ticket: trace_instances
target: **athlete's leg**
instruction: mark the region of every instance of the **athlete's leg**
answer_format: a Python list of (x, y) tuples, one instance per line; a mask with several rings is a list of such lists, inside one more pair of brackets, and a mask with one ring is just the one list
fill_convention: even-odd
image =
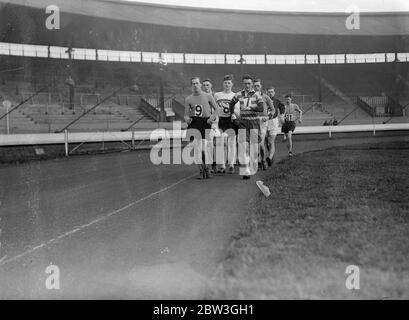
[(236, 156), (237, 150), (236, 144), (237, 144), (235, 135), (231, 136), (228, 136), (227, 139), (227, 148), (228, 162), (229, 166), (234, 166), (236, 162)]
[(218, 168), (217, 169), (218, 172), (226, 170), (225, 169), (226, 153), (225, 148), (226, 150), (226, 139), (223, 133), (221, 136), (216, 138), (216, 147), (214, 151), (215, 155), (216, 163)]
[(212, 136), (210, 141), (208, 141), (208, 151), (210, 155), (211, 153), (212, 158), (212, 162), (210, 163), (212, 168), (212, 172), (215, 173), (216, 173), (216, 163), (217, 163), (215, 150), (216, 146), (216, 137)]
[(222, 135), (223, 141), (223, 154), (224, 156), (222, 165), (221, 169), (224, 171), (226, 168), (226, 163), (228, 160), (228, 137), (227, 135), (223, 133)]
[(209, 178), (210, 176), (210, 168), (213, 162), (213, 150), (214, 152), (213, 145), (213, 141), (209, 139), (202, 139), (202, 147), (204, 159), (203, 167), (205, 172), (206, 178)]
[(228, 138), (226, 134), (224, 133), (222, 133), (222, 137), (221, 138), (223, 142), (223, 150), (221, 150), (223, 154), (223, 157), (222, 162), (220, 168), (221, 173), (225, 173), (226, 167), (226, 162), (228, 158)]
[(263, 170), (267, 169), (266, 168), (265, 163), (267, 155), (266, 146), (266, 137), (264, 136), (262, 136), (259, 145), (259, 160), (260, 168)]
[(226, 142), (227, 152), (226, 150), (227, 157), (227, 161), (229, 169), (229, 173), (234, 173), (234, 167), (236, 163), (237, 145), (236, 133), (234, 129), (233, 128), (229, 128), (223, 133), (226, 137)]
[(203, 164), (204, 158), (203, 158), (202, 139), (200, 138), (194, 138), (194, 139), (191, 143), (192, 148), (193, 146), (194, 158), (194, 163), (198, 166), (200, 177), (201, 179), (203, 175)]
[(246, 178), (250, 176), (250, 168), (249, 145), (247, 137), (249, 133), (247, 132), (248, 130), (245, 125), (248, 122), (244, 120), (241, 120), (239, 126), (237, 139), (238, 141), (238, 159), (240, 164), (239, 173), (244, 178)]
[(213, 154), (214, 150), (213, 145), (213, 141), (208, 139), (202, 139), (202, 150), (204, 151), (205, 159), (205, 164), (208, 165), (212, 165), (213, 163), (214, 156)]
[(269, 153), (268, 159), (269, 158), (271, 162), (272, 161), (275, 154), (275, 142), (277, 134), (276, 133), (272, 133), (268, 135), (268, 139)]
[[(259, 153), (260, 149), (260, 144), (263, 143), (262, 137), (263, 138), (266, 136), (262, 136), (262, 132), (261, 132), (259, 123), (258, 122), (250, 121), (249, 124), (250, 129), (248, 142), (249, 140), (249, 156), (250, 164), (249, 168), (250, 170), (250, 174), (253, 175), (257, 173), (258, 167), (258, 162), (260, 155)], [(262, 160), (262, 167), (264, 170), (265, 166), (264, 160)]]
[[(258, 160), (260, 156), (259, 152), (260, 148), (259, 145), (263, 142), (255, 141), (253, 140), (255, 139), (250, 139), (249, 148), (249, 156), (250, 164), (249, 168), (250, 170), (250, 174), (253, 175), (257, 173), (258, 167)], [(263, 166), (264, 164), (264, 160), (262, 160), (262, 167), (264, 170)]]
[(188, 127), (186, 134), (186, 141), (189, 141), (188, 148), (190, 149), (190, 153), (193, 149), (193, 159), (194, 163), (198, 166), (200, 173), (200, 177), (202, 177), (203, 171), (203, 157), (202, 152), (203, 154), (202, 143), (202, 126), (199, 120), (194, 117)]
[(287, 146), (289, 153), (292, 153), (293, 147), (292, 135), (292, 131), (290, 131), (287, 133), (288, 143), (287, 141)]
[(265, 161), (266, 155), (266, 147), (265, 147), (268, 125), (267, 121), (265, 122), (261, 122), (260, 127), (260, 138), (261, 140), (259, 144), (259, 160), (261, 163), (262, 166), (264, 161)]
[(266, 146), (266, 138), (263, 138), (259, 144), (259, 159), (260, 167), (262, 170), (266, 170), (266, 163), (265, 165), (267, 155)]
[(241, 141), (239, 138), (238, 145), (238, 158), (240, 165), (240, 169), (239, 171), (240, 175), (249, 175), (249, 150), (249, 146), (247, 141)]
[(286, 122), (285, 122), (282, 124), (281, 131), (283, 134), (283, 140), (281, 141), (286, 142), (287, 139), (288, 127)]

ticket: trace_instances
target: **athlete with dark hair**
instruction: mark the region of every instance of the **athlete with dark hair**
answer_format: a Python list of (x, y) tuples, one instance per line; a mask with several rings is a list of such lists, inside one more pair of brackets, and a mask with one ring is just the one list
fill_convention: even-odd
[(274, 110), (273, 102), (270, 97), (262, 92), (262, 83), (260, 79), (254, 79), (254, 88), (256, 92), (260, 93), (264, 102), (264, 109), (263, 113), (259, 116), (260, 122), (260, 134), (261, 140), (259, 148), (260, 153), (259, 156), (259, 166), (262, 170), (266, 170), (266, 160), (267, 156), (266, 147), (266, 139), (268, 128), (268, 122), (269, 118), (268, 114), (275, 111)]
[(218, 173), (225, 173), (226, 165), (226, 153), (227, 155), (227, 160), (230, 174), (234, 173), (234, 165), (236, 161), (236, 131), (232, 122), (229, 104), (236, 94), (232, 91), (233, 83), (233, 75), (226, 75), (223, 79), (223, 91), (215, 93), (214, 97), (217, 105), (218, 123), (218, 127), (222, 134), (221, 137), (216, 138), (216, 150), (220, 153), (220, 145), (225, 149), (221, 153), (220, 161), (217, 161), (219, 166)]
[(195, 150), (195, 161), (199, 166), (201, 178), (210, 178), (210, 171), (206, 162), (212, 161), (212, 157), (209, 153), (208, 143), (210, 143), (208, 136), (212, 125), (216, 120), (216, 104), (212, 95), (202, 91), (201, 86), (201, 82), (199, 77), (193, 77), (191, 80), (192, 94), (185, 99), (185, 120), (188, 125), (188, 128), (186, 136), (187, 140), (193, 137), (193, 143)]
[(266, 159), (267, 163), (269, 167), (273, 164), (275, 152), (275, 142), (277, 135), (279, 131), (279, 120), (281, 116), (285, 111), (285, 106), (276, 96), (275, 88), (272, 86), (267, 89), (267, 93), (270, 98), (273, 102), (274, 112), (269, 111), (269, 119), (267, 122), (267, 144), (269, 153)]
[[(262, 115), (265, 109), (263, 100), (261, 95), (253, 89), (253, 80), (251, 76), (247, 75), (242, 77), (243, 90), (235, 94), (234, 98), (231, 101), (229, 106), (232, 116), (232, 120), (238, 128), (238, 151), (239, 161), (241, 165), (240, 172), (244, 179), (250, 179), (250, 175), (255, 174), (257, 170), (258, 156), (258, 145), (260, 142), (260, 123), (259, 116)], [(238, 102), (239, 104), (239, 108), (234, 108)]]
[[(212, 172), (212, 173), (216, 173), (217, 171), (216, 160), (215, 156), (216, 156), (215, 152), (216, 142), (216, 137), (219, 137), (220, 133), (217, 128), (217, 123), (213, 123), (211, 128), (210, 137), (211, 142), (212, 143), (208, 144), (209, 152), (213, 155)], [(210, 94), (214, 96), (213, 90), (213, 86), (212, 81), (208, 78), (207, 78), (202, 81), (202, 90), (206, 93)]]
[(202, 89), (205, 93), (209, 93), (209, 94), (213, 95), (213, 86), (211, 80), (208, 78), (207, 78), (203, 80), (202, 85)]
[(297, 118), (296, 112), (299, 114), (298, 118), (298, 122), (301, 123), (302, 121), (302, 111), (297, 104), (292, 103), (292, 97), (289, 93), (285, 97), (285, 109), (282, 120), (283, 122), (281, 131), (284, 135), (284, 140), (288, 140), (287, 144), (288, 152), (290, 157), (294, 156), (293, 151), (292, 133), (295, 131)]

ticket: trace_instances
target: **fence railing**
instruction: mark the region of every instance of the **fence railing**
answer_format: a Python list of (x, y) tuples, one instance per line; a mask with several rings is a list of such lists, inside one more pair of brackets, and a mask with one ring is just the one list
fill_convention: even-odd
[[(57, 144), (92, 142), (100, 142), (131, 141), (132, 139), (140, 141), (142, 140), (169, 139), (180, 138), (184, 139), (186, 132), (183, 128), (182, 123), (182, 130), (172, 130), (172, 123), (168, 123), (168, 129), (162, 128), (155, 130), (137, 131), (115, 132), (104, 132), (70, 133), (66, 131), (60, 133), (24, 134), (0, 135), (0, 146), (36, 145)], [(330, 138), (335, 133), (373, 132), (375, 136), (376, 132), (387, 131), (409, 131), (409, 123), (402, 123), (398, 124), (380, 124), (358, 125), (325, 126), (303, 127), (299, 127), (295, 133), (296, 135), (313, 134), (327, 134)]]
[(141, 110), (147, 114), (156, 121), (159, 121), (160, 117), (160, 110), (159, 112), (156, 108), (152, 108), (152, 107), (146, 100), (142, 98), (141, 101), (140, 106)]
[(357, 105), (367, 112), (371, 117), (375, 116), (375, 112), (374, 108), (370, 105), (369, 105), (367, 101), (366, 101), (360, 97), (357, 97)]
[(184, 121), (185, 108), (183, 104), (182, 104), (178, 101), (176, 99), (172, 99), (172, 105), (173, 111), (174, 111), (176, 115), (179, 120), (183, 120)]

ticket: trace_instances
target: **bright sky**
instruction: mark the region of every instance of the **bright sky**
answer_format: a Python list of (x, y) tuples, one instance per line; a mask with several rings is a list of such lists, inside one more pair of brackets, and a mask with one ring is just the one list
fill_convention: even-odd
[(343, 12), (350, 11), (351, 6), (355, 7), (361, 12), (389, 12), (404, 11), (409, 12), (409, 0), (120, 0), (127, 1), (174, 5), (207, 8), (223, 8), (228, 9), (230, 8), (248, 10), (287, 11), (310, 12)]

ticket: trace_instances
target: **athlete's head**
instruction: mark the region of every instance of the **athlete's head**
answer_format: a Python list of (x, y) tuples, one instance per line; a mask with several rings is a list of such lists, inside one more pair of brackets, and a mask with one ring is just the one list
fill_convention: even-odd
[(275, 95), (275, 89), (274, 87), (270, 87), (267, 89), (267, 93), (270, 98), (273, 99)]
[(223, 85), (224, 91), (229, 92), (232, 90), (233, 84), (233, 76), (231, 75), (225, 75), (223, 79)]
[(292, 100), (292, 95), (290, 94), (286, 94), (285, 97), (285, 101), (287, 105), (291, 104)]
[(242, 77), (242, 82), (244, 89), (244, 90), (248, 92), (249, 91), (253, 88), (253, 79), (250, 75), (246, 75)]
[(262, 88), (262, 84), (260, 79), (254, 79), (253, 88), (254, 86), (255, 91), (260, 92), (261, 92)]
[(201, 82), (200, 77), (195, 77), (191, 78), (191, 80), (192, 92), (197, 93), (201, 92), (201, 86), (202, 86)]
[(203, 91), (207, 93), (211, 93), (212, 91), (212, 84), (210, 79), (207, 79), (203, 80)]

